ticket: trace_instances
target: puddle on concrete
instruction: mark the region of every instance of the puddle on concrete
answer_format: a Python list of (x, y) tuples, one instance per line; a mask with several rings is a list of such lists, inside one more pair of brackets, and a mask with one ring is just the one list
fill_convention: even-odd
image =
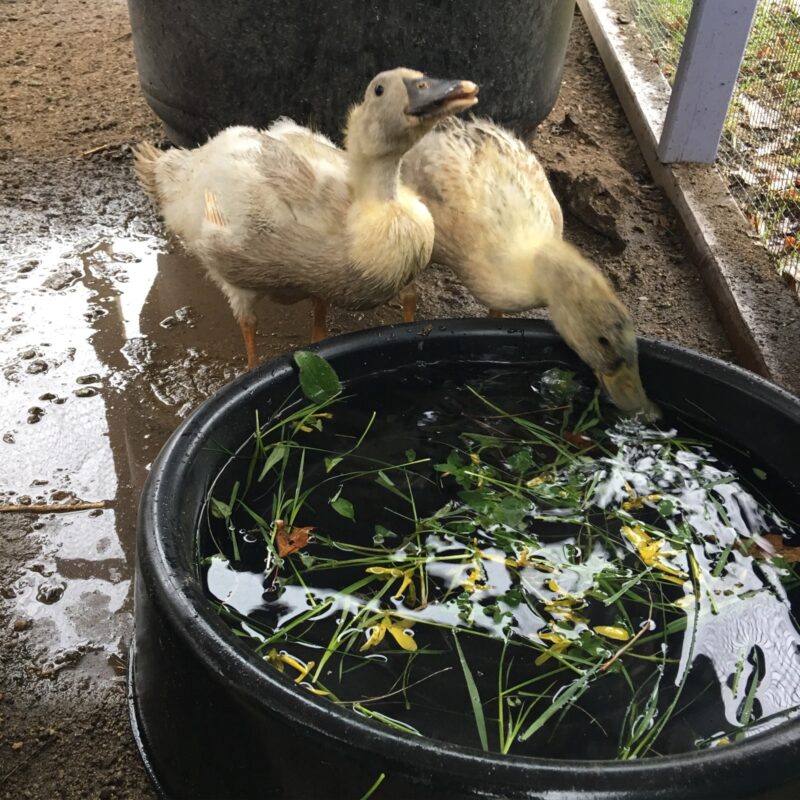
[[(246, 369), (241, 335), (224, 298), (193, 261), (166, 244), (127, 166), (101, 160), (60, 164), (9, 162), (6, 166), (27, 177), (28, 192), (11, 206), (0, 197), (0, 215), (7, 224), (0, 231), (0, 503), (102, 501), (107, 506), (101, 511), (38, 515), (22, 546), (9, 543), (11, 559), (23, 572), (13, 583), (0, 585), (11, 616), (19, 621), (37, 666), (50, 676), (67, 667), (104, 679), (115, 676), (107, 656), (123, 654), (131, 631), (136, 511), (142, 485), (165, 439), (201, 401)], [(263, 301), (259, 306), (258, 354), (264, 360), (307, 343), (310, 330), (309, 303), (286, 307)], [(331, 334), (400, 321), (399, 306), (360, 313), (334, 311), (330, 323)], [(437, 305), (423, 305), (420, 316), (439, 317), (469, 313), (450, 276), (432, 277)], [(17, 515), (3, 514), (2, 525), (18, 534), (27, 526)]]
[[(187, 256), (163, 253), (163, 239), (147, 235), (102, 237), (93, 243), (48, 242), (43, 247), (30, 246), (4, 263), (0, 276), (0, 383), (0, 503), (60, 503), (76, 501), (104, 501), (104, 510), (39, 515), (33, 529), (42, 549), (6, 593), (12, 595), (13, 616), (31, 621), (30, 642), (39, 651), (42, 674), (48, 677), (66, 666), (110, 670), (107, 659), (83, 659), (90, 652), (123, 653), (131, 628), (136, 505), (150, 466), (167, 436), (204, 398), (245, 369), (240, 332), (222, 296)], [(259, 310), (262, 328), (258, 343), (263, 358), (292, 349), (308, 339), (308, 311), (304, 303), (293, 308), (276, 307), (264, 302)]]

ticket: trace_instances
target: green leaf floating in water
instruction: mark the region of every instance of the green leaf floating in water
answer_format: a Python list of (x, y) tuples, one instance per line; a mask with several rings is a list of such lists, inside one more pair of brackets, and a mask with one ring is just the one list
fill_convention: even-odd
[(330, 473), (343, 459), (343, 457), (325, 457), (324, 460), (326, 473)]
[(214, 517), (227, 520), (231, 514), (231, 509), (229, 505), (213, 497), (210, 500), (211, 513)]
[(673, 515), (676, 511), (674, 503), (668, 499), (664, 499), (657, 503), (657, 509), (660, 514), (664, 517), (669, 517)]
[(387, 538), (397, 538), (397, 534), (381, 525), (374, 525), (375, 533), (373, 537), (373, 542), (376, 544), (382, 544)]
[(326, 360), (314, 353), (307, 351), (296, 351), (293, 358), (299, 369), (299, 381), (304, 394), (311, 402), (320, 403), (328, 401), (341, 393), (342, 389), (341, 383), (335, 371)]
[(354, 520), (354, 508), (351, 502), (345, 498), (340, 496), (337, 496), (329, 502), (330, 504), (335, 511), (347, 519)]
[(507, 459), (508, 464), (515, 473), (520, 475), (524, 474), (534, 466), (534, 463), (530, 452), (527, 448), (516, 452)]
[(283, 444), (278, 443), (271, 448), (267, 457), (266, 457), (264, 465), (259, 475), (258, 480), (261, 481), (265, 478), (269, 471), (279, 462), (284, 459), (289, 449)]

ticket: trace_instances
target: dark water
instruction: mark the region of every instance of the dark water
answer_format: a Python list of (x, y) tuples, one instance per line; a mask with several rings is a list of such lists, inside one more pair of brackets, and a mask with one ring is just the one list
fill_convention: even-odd
[[(208, 514), (198, 539), (207, 590), (239, 634), (304, 691), (315, 689), (356, 712), (436, 738), (502, 752), (563, 758), (630, 758), (732, 744), (793, 717), (800, 706), (800, 635), (792, 609), (798, 602), (797, 578), (785, 562), (763, 558), (764, 534), (783, 537), (785, 545), (800, 545), (795, 529), (778, 512), (792, 509), (797, 495), (776, 476), (766, 474), (747, 452), (721, 444), (715, 431), (699, 432), (693, 421), (666, 417), (655, 428), (629, 422), (593, 399), (591, 378), (579, 378), (572, 388), (550, 364), (522, 370), (440, 365), (384, 374), (365, 391), (356, 383), (317, 430), (297, 433), (295, 441), (306, 448), (301, 489), (314, 487), (293, 524), (316, 527), (316, 540), (277, 566), (264, 541), (271, 535), (277, 484), (274, 471), (237, 496), (270, 527), (261, 530), (244, 507), (235, 507), (229, 524)], [(235, 481), (246, 484), (250, 446), (230, 463), (212, 490), (225, 503)], [(375, 419), (357, 451), (327, 472), (323, 457), (352, 449), (375, 413)], [(294, 494), (300, 449), (288, 460), (283, 489)], [(336, 512), (330, 501), (338, 495), (352, 505), (354, 520)], [(539, 426), (533, 433), (502, 414), (501, 408)], [(446, 462), (455, 448), (454, 476), (432, 467)], [(645, 625), (646, 629), (628, 652), (613, 658)], [(343, 596), (340, 590), (372, 576), (371, 582)], [(397, 597), (405, 569), (411, 571), (411, 584)], [(387, 467), (423, 459), (431, 461), (394, 470)], [(568, 455), (560, 466), (550, 468), (560, 449)], [(424, 521), (450, 503), (436, 522)], [(353, 470), (372, 472), (347, 481)], [(497, 409), (473, 395), (473, 386)], [(366, 571), (379, 563), (383, 575)], [(269, 642), (275, 630), (288, 632)]]

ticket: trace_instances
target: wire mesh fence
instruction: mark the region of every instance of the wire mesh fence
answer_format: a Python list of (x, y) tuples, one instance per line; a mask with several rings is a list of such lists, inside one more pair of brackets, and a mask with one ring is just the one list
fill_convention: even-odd
[[(800, 0), (759, 0), (746, 51), (724, 127), (717, 164), (749, 222), (773, 257), (778, 270), (795, 289), (800, 288)], [(651, 45), (654, 57), (669, 81), (674, 80), (692, 7), (692, 0), (629, 0), (629, 14)]]

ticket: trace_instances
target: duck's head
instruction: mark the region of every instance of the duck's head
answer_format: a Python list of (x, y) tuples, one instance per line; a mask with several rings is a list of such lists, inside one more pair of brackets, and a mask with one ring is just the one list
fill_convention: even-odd
[(613, 403), (624, 412), (632, 413), (641, 412), (648, 419), (653, 420), (660, 416), (658, 408), (646, 395), (639, 373), (637, 340), (632, 317), (599, 269), (581, 256), (575, 248), (563, 241), (550, 241), (540, 248), (543, 271), (538, 271), (540, 285), (546, 289), (553, 324), (567, 343), (594, 372)]
[(405, 68), (399, 68), (379, 73), (369, 84), (362, 103), (351, 109), (348, 121), (346, 136), (348, 150), (356, 149), (362, 155), (376, 158), (401, 156), (408, 150), (441, 119), (474, 106), (477, 102), (478, 86), (470, 81), (432, 78), (421, 72)]

